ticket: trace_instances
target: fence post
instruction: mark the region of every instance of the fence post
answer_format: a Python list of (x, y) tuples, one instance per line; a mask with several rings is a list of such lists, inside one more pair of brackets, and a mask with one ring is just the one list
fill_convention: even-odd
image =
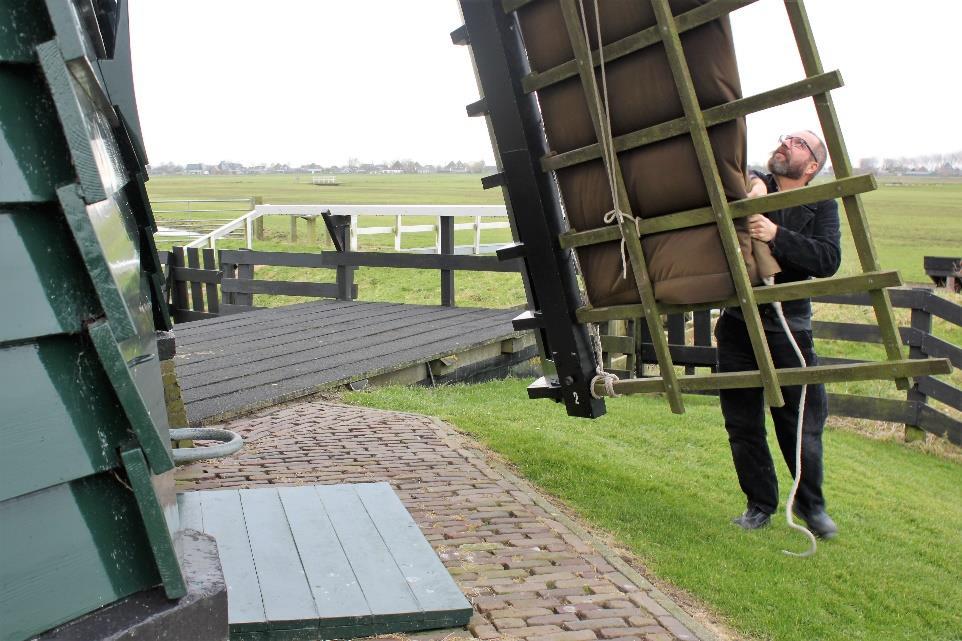
[[(343, 251), (348, 248), (351, 237), (351, 225), (354, 219), (350, 216), (340, 215), (331, 215), (329, 229), (336, 238), (332, 238), (336, 249), (340, 247), (339, 251)], [(353, 300), (354, 276), (355, 267), (350, 265), (338, 265), (336, 269), (336, 282), (338, 290), (337, 299), (342, 300)]]
[[(932, 318), (931, 313), (924, 309), (926, 298), (933, 295), (927, 290), (916, 289), (916, 296), (911, 309), (911, 329), (923, 335), (929, 335), (932, 331)], [(904, 441), (911, 442), (925, 439), (925, 431), (917, 425), (905, 424)], [(907, 401), (921, 405), (927, 404), (928, 400), (926, 394), (919, 390), (917, 381), (907, 391)], [(912, 345), (909, 350), (909, 358), (916, 359), (926, 358), (926, 354), (921, 347)], [(916, 416), (920, 415), (916, 411)]]
[[(254, 221), (254, 235), (256, 240), (260, 241), (264, 241), (264, 225), (263, 216), (259, 216)], [(255, 196), (251, 198), (252, 211), (258, 206), (263, 204), (263, 196)]]
[(298, 217), (294, 215), (289, 215), (290, 225), (290, 240), (291, 244), (295, 244), (298, 242), (297, 233), (297, 226), (296, 222)]
[[(455, 251), (454, 232), (454, 216), (439, 217), (440, 233), (440, 254), (445, 255), (453, 255)], [(454, 271), (447, 269), (441, 269), (441, 302), (442, 306), (455, 307), (455, 292)]]

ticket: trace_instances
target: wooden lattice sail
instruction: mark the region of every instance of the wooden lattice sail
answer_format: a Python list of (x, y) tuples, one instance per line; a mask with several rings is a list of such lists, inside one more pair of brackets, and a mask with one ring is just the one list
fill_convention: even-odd
[[(575, 0), (461, 0), (465, 26), (451, 34), (456, 43), (470, 44), (483, 99), (467, 108), (471, 115), (487, 115), (501, 173), (485, 182), (503, 187), (518, 244), (499, 253), (525, 258), (525, 284), (532, 310), (517, 320), (515, 327), (537, 329), (548, 375), (529, 387), (529, 396), (562, 399), (571, 415), (594, 417), (603, 413), (604, 385), (595, 378), (595, 358), (585, 324), (625, 320), (646, 329), (659, 366), (660, 377), (619, 379), (612, 387), (616, 393), (664, 392), (673, 411), (684, 412), (682, 393), (736, 387), (763, 387), (770, 405), (783, 405), (780, 385), (890, 378), (905, 390), (909, 377), (949, 372), (948, 360), (904, 360), (899, 333), (886, 288), (902, 284), (898, 273), (880, 269), (859, 195), (876, 187), (872, 176), (854, 176), (829, 91), (842, 86), (840, 73), (823, 71), (802, 0), (784, 2), (807, 78), (748, 98), (741, 95), (727, 15), (755, 0), (603, 0), (597, 21), (590, 2)], [(775, 370), (757, 305), (824, 295), (869, 292), (886, 352), (887, 361)], [(841, 197), (863, 273), (855, 276), (825, 278), (767, 286), (759, 280), (772, 271), (764, 244), (752, 243), (740, 229), (746, 216)], [(829, 182), (747, 200), (744, 186), (744, 116), (801, 99), (813, 99), (836, 177)], [(738, 306), (744, 317), (759, 369), (751, 372), (677, 376), (662, 319), (665, 314)], [(584, 305), (578, 291), (580, 274), (592, 304)]]

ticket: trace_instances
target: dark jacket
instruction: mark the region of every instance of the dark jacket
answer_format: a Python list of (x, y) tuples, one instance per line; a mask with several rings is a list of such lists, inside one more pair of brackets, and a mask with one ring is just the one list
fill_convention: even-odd
[[(775, 278), (776, 284), (801, 281), (814, 277), (828, 277), (836, 274), (841, 262), (840, 227), (837, 202), (833, 200), (825, 200), (814, 203), (780, 210), (764, 214), (780, 228), (769, 245), (782, 270)], [(811, 328), (811, 299), (802, 299), (782, 302), (783, 311), (792, 330), (807, 330)], [(763, 305), (759, 307), (766, 330), (782, 331), (771, 306)], [(766, 183), (769, 194), (779, 190), (773, 175), (752, 172)], [(741, 311), (734, 307), (727, 312), (741, 319)]]

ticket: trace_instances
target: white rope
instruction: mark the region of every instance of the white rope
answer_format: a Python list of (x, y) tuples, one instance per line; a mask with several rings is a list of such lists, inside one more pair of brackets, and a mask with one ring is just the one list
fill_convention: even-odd
[[(781, 550), (784, 554), (797, 557), (808, 557), (814, 555), (817, 550), (817, 542), (815, 536), (810, 530), (794, 521), (793, 512), (794, 504), (802, 476), (802, 459), (803, 427), (807, 389), (807, 384), (802, 386), (796, 428), (795, 465), (795, 477), (786, 506), (786, 521), (789, 527), (804, 533), (811, 543), (808, 550), (799, 553), (786, 550)], [(782, 309), (781, 302), (772, 303), (782, 327), (792, 346), (798, 358), (802, 368), (808, 367), (805, 359), (789, 327)], [(774, 285), (774, 276), (763, 279), (766, 285)]]
[(614, 389), (614, 383), (620, 380), (618, 376), (605, 370), (603, 366), (603, 350), (600, 337), (600, 333), (597, 324), (589, 323), (588, 328), (596, 363), (596, 374), (591, 380), (589, 386), (592, 397), (596, 399), (600, 399), (604, 396), (596, 393), (595, 388), (596, 383), (600, 380), (604, 383), (605, 391), (608, 396), (615, 397), (622, 396)]
[[(591, 54), (591, 45), (583, 0), (579, 0), (580, 14), (588, 57), (593, 98), (598, 112), (605, 115), (604, 121), (600, 123), (599, 139), (605, 159), (604, 163), (613, 205), (613, 209), (604, 214), (603, 219), (607, 225), (616, 222), (620, 225), (626, 219), (633, 221), (637, 232), (640, 236), (638, 220), (621, 210), (618, 194), (615, 167), (617, 160), (611, 133), (611, 124), (604, 59), (602, 52), (602, 40), (598, 0), (593, 0), (601, 69), (603, 100), (594, 75), (594, 64)], [(592, 397), (596, 399), (604, 398), (595, 391), (596, 384), (602, 380), (606, 395), (613, 397), (622, 396), (615, 390), (614, 383), (620, 380), (618, 376), (605, 370), (603, 364), (603, 348), (601, 344), (600, 333), (596, 324), (588, 323), (588, 329), (595, 358), (596, 374), (591, 380), (589, 386)], [(627, 278), (626, 240), (622, 236), (621, 245), (622, 278)]]
[[(634, 223), (636, 234), (640, 236), (640, 220), (621, 210), (615, 168), (618, 161), (613, 142), (610, 111), (608, 96), (598, 0), (593, 0), (601, 77), (601, 92), (598, 87), (594, 72), (594, 63), (591, 52), (592, 50), (584, 6), (584, 0), (579, 0), (579, 6), (588, 59), (593, 98), (599, 114), (603, 112), (605, 117), (600, 124), (599, 140), (605, 160), (604, 164), (608, 180), (613, 205), (613, 209), (604, 214), (603, 220), (607, 225), (616, 222), (620, 225), (627, 219)], [(620, 247), (623, 279), (627, 278), (627, 259), (626, 240), (622, 237)]]

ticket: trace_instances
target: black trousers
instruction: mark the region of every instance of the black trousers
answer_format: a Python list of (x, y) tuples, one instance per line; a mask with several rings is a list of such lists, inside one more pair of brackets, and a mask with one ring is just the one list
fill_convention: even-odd
[[(778, 504), (778, 486), (772, 457), (766, 440), (765, 405), (762, 388), (720, 390), (721, 406), (738, 480), (749, 507), (756, 507), (770, 514), (776, 511)], [(823, 470), (822, 435), (828, 412), (825, 385), (809, 385), (807, 389), (803, 424), (802, 461), (802, 480), (796, 497), (795, 510), (803, 514), (814, 514), (824, 509), (825, 503), (822, 492)], [(718, 372), (728, 372), (758, 369), (744, 321), (724, 313), (716, 324), (715, 333), (718, 349)], [(795, 444), (801, 386), (781, 387), (785, 402), (782, 408), (770, 408), (780, 449), (794, 479), (795, 473)], [(765, 332), (775, 367), (800, 367), (798, 357), (783, 331)], [(808, 365), (818, 364), (810, 330), (793, 333)]]

